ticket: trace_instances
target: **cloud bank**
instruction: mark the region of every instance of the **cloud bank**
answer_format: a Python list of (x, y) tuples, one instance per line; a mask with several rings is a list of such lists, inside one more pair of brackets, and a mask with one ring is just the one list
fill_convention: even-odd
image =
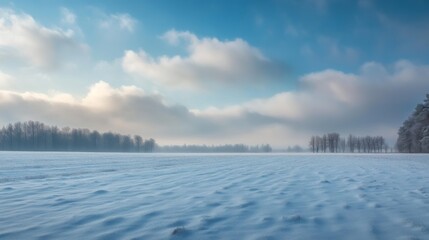
[[(368, 134), (381, 134), (387, 136), (392, 143), (396, 136), (396, 132), (402, 121), (406, 119), (416, 103), (420, 102), (429, 88), (429, 82), (426, 77), (429, 73), (429, 65), (416, 65), (408, 61), (398, 61), (392, 67), (388, 68), (378, 63), (372, 62), (367, 63), (362, 66), (359, 74), (352, 74), (330, 69), (305, 75), (300, 80), (300, 87), (298, 91), (280, 93), (270, 98), (253, 100), (236, 107), (234, 112), (246, 112), (259, 114), (266, 117), (278, 120), (285, 128), (294, 129), (299, 129), (303, 135), (333, 131), (338, 131), (343, 133)], [(210, 115), (213, 110), (200, 111), (199, 115)], [(230, 109), (216, 109), (217, 114), (230, 111)]]
[(419, 103), (429, 87), (429, 81), (423, 76), (429, 76), (429, 66), (414, 64), (408, 61), (398, 61), (394, 65), (387, 67), (375, 62), (370, 62), (363, 65), (358, 74), (347, 73), (330, 69), (305, 75), (300, 78), (299, 90), (280, 93), (268, 98), (257, 99), (224, 108), (190, 109), (183, 105), (171, 104), (161, 95), (146, 93), (143, 89), (133, 86), (124, 86), (116, 89), (104, 82), (99, 82), (93, 85), (84, 97), (76, 98), (66, 93), (47, 94), (24, 92), (0, 91), (0, 100), (1, 122), (32, 119), (43, 121), (48, 123), (105, 130), (113, 130), (125, 133), (136, 133), (156, 138), (162, 143), (209, 143), (242, 142), (252, 144), (270, 143), (278, 147), (294, 144), (306, 145), (308, 136), (329, 131), (338, 131), (342, 133), (369, 134), (382, 134), (389, 138), (390, 142), (394, 141), (397, 129), (418, 101)]

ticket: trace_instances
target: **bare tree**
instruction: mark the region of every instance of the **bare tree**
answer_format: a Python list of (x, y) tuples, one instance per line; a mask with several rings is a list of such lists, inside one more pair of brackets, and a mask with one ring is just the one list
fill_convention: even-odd
[(312, 136), (310, 140), (310, 141), (309, 145), (312, 152), (314, 153), (316, 150), (316, 141), (315, 136)]
[[(339, 133), (329, 133), (322, 136), (312, 136), (309, 143), (310, 147), (313, 152), (318, 152), (320, 147), (321, 151), (325, 152), (328, 151), (332, 153), (337, 152), (344, 152), (348, 149), (349, 152), (354, 152), (357, 150), (360, 154), (360, 152), (371, 153), (386, 151), (387, 145), (383, 136), (373, 136), (357, 137), (350, 134), (347, 139), (341, 138)], [(429, 126), (426, 133), (428, 137), (429, 142)]]
[(340, 144), (339, 144), (341, 152), (344, 153), (346, 150), (346, 140), (343, 138), (340, 139)]
[[(60, 151), (140, 151), (143, 143), (143, 139), (137, 135), (133, 138), (127, 135), (114, 134), (109, 132), (101, 134), (96, 131), (91, 131), (87, 129), (71, 129), (67, 127), (60, 129), (55, 126), (51, 127), (36, 121), (30, 121), (26, 122), (18, 122), (14, 124), (9, 124), (0, 130), (0, 150), (5, 150)], [(155, 145), (155, 140), (151, 139), (144, 141), (146, 145), (143, 151), (153, 152)], [(137, 144), (133, 140), (136, 139)]]

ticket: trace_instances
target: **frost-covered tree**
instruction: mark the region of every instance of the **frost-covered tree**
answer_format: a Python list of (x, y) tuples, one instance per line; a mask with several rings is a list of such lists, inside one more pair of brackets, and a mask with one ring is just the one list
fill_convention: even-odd
[(423, 128), (423, 130), (422, 139), (420, 140), (422, 147), (422, 152), (429, 152), (429, 126), (427, 126)]
[(396, 145), (398, 151), (403, 152), (414, 153), (429, 152), (429, 94), (426, 94), (426, 98), (423, 103), (416, 106), (414, 111), (410, 117), (406, 120), (400, 128), (398, 132), (398, 137)]

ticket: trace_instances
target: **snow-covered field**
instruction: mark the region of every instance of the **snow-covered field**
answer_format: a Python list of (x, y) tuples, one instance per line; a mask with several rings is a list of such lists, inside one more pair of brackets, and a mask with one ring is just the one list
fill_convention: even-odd
[(92, 153), (4, 153), (0, 154), (0, 239), (325, 239), (429, 239), (429, 155), (389, 155), (385, 154), (363, 155), (314, 155), (310, 154), (294, 155), (270, 154), (263, 155), (203, 154), (126, 154)]

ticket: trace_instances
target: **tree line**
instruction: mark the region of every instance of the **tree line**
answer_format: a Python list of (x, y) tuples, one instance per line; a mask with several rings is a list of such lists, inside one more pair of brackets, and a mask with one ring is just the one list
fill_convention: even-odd
[(65, 127), (60, 129), (56, 126), (49, 126), (37, 121), (28, 121), (26, 122), (18, 122), (2, 127), (0, 131), (0, 150), (7, 151), (78, 151), (111, 152), (150, 152), (154, 151), (156, 144), (154, 139), (143, 140), (142, 136), (136, 135), (132, 136), (108, 132), (101, 133), (97, 131), (91, 131), (88, 129), (73, 128)]
[(385, 140), (382, 136), (366, 136), (362, 137), (356, 136), (350, 134), (347, 138), (342, 138), (339, 133), (329, 133), (322, 136), (312, 136), (309, 143), (310, 151), (315, 152), (328, 152), (333, 153), (343, 152), (348, 152), (355, 153), (353, 152), (366, 153), (387, 152), (389, 148)]
[(215, 152), (224, 153), (257, 153), (270, 152), (273, 150), (269, 144), (250, 146), (242, 144), (236, 144), (216, 145), (218, 146), (212, 145), (211, 146), (205, 145), (188, 145), (183, 145), (158, 146), (156, 152), (174, 152), (185, 153), (189, 152), (196, 153), (217, 153)]
[(0, 130), (0, 150), (5, 151), (72, 151), (95, 152), (180, 152), (210, 153), (213, 152), (238, 153), (243, 153), (272, 152), (270, 144), (250, 146), (242, 144), (231, 144), (214, 146), (202, 145), (184, 145), (158, 146), (153, 138), (145, 140), (139, 135), (132, 136), (109, 132), (100, 133), (100, 132), (87, 129), (65, 127), (60, 129), (56, 126), (50, 126), (37, 121), (29, 121), (25, 122), (18, 122), (4, 126)]
[(400, 128), (398, 132), (398, 137), (396, 147), (399, 152), (414, 153), (429, 153), (429, 94), (426, 94), (426, 98), (423, 103), (417, 105), (414, 110), (410, 117), (406, 120)]

